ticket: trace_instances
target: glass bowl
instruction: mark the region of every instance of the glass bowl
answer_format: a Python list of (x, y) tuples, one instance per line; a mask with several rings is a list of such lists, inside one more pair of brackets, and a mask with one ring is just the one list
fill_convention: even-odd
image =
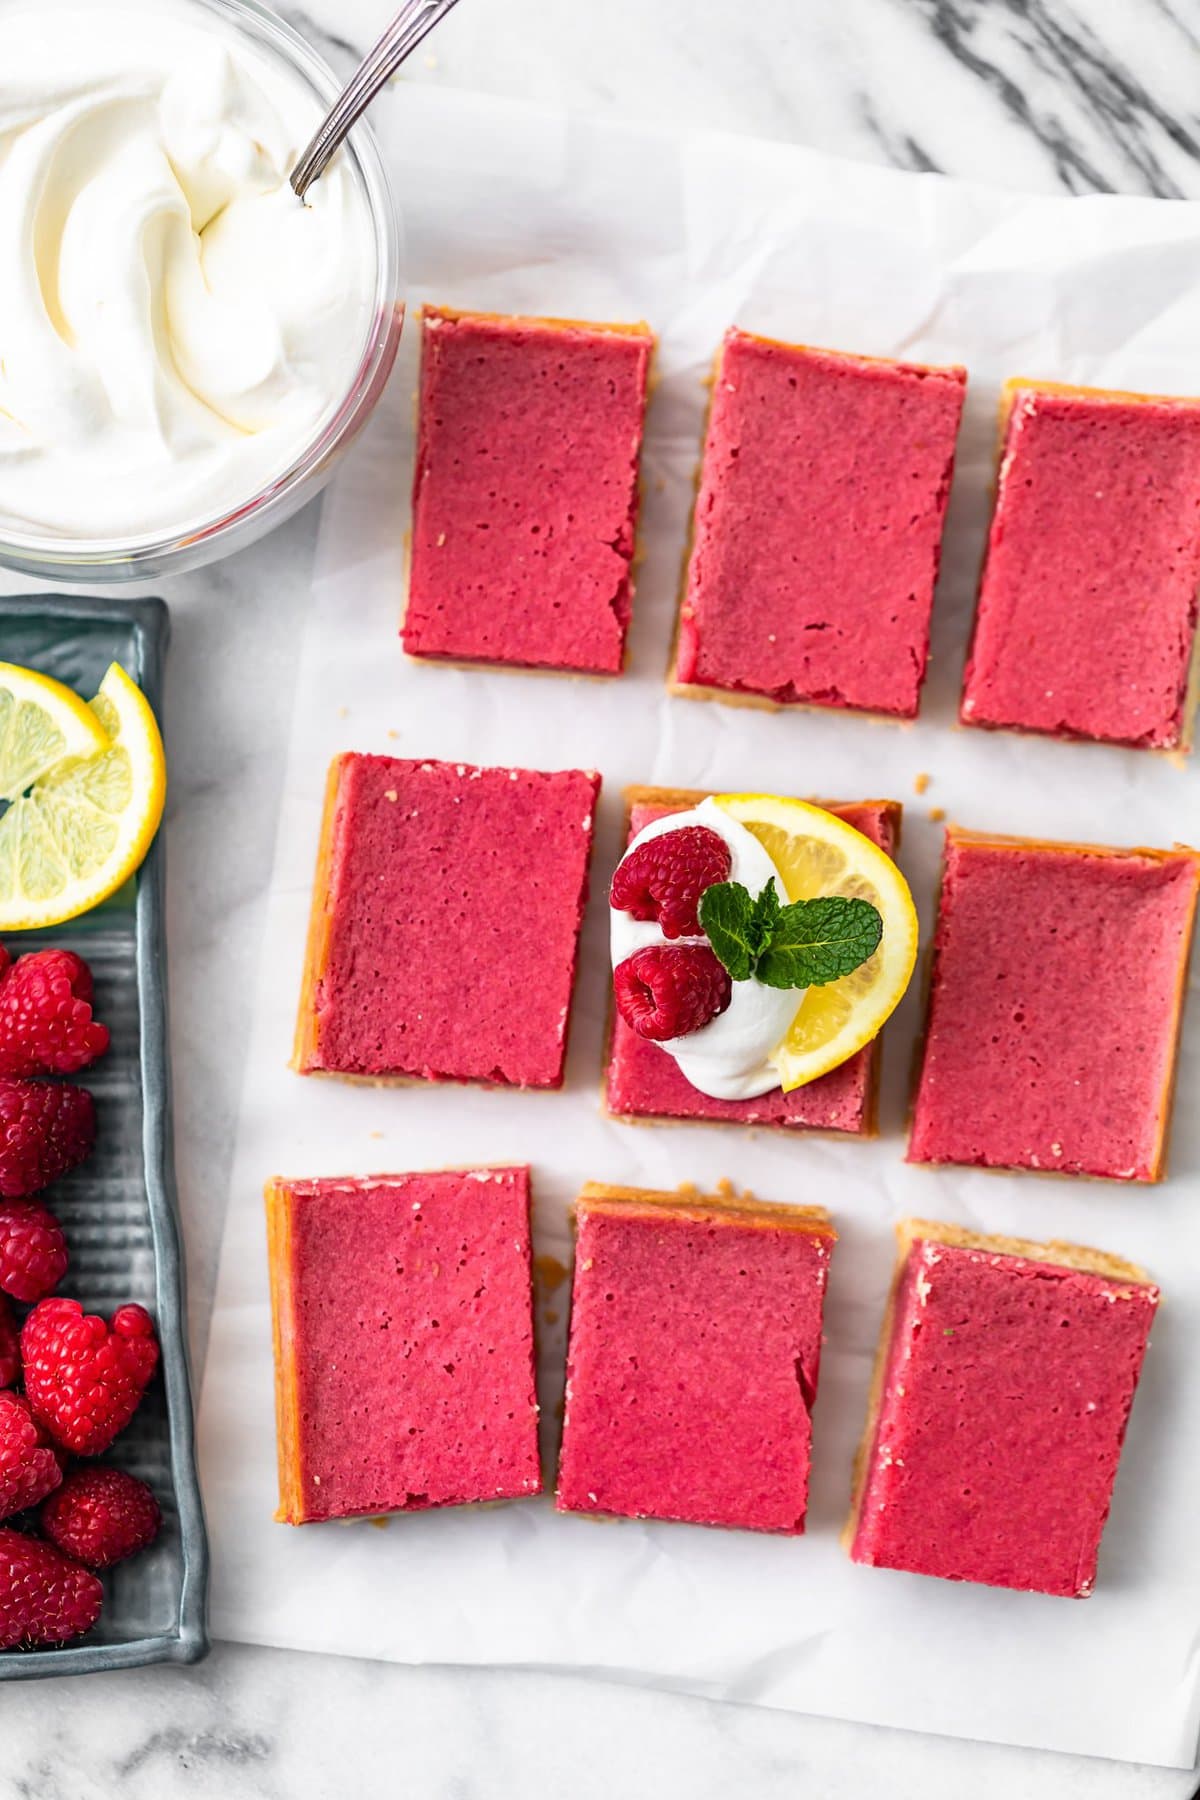
[[(338, 154), (347, 158), (370, 217), (376, 255), (375, 290), (359, 359), (345, 394), (320, 422), (284, 469), (234, 508), (192, 518), (170, 532), (157, 531), (126, 539), (95, 539), (18, 531), (0, 519), (0, 566), (56, 581), (98, 583), (156, 578), (199, 566), (247, 546), (283, 522), (320, 491), (341, 455), (370, 416), (388, 380), (399, 342), (405, 312), (400, 297), (401, 230), (383, 160), (374, 134), (360, 120)], [(294, 28), (258, 0), (185, 0), (187, 9), (210, 14), (246, 35), (261, 53), (285, 63), (316, 96), (323, 112), (343, 84)]]

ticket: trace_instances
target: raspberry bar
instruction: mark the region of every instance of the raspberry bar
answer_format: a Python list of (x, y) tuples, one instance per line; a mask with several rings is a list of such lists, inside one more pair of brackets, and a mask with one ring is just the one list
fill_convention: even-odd
[(599, 777), (587, 771), (548, 773), (346, 753), (330, 769), (293, 1066), (299, 1071), (378, 1081), (402, 1079), (474, 1081), (530, 1088), (561, 1087)]
[(1014, 380), (1005, 389), (1002, 412), (1003, 441), (996, 501), (961, 709), (963, 723), (1167, 749), (1185, 745), (1189, 724), (1189, 673), (1195, 652), (1200, 561), (1200, 399), (1178, 399)]
[(966, 370), (895, 362), (779, 342), (732, 329), (717, 358), (672, 683), (677, 691), (771, 705), (809, 704), (911, 718), (917, 713), (928, 653), (930, 614), (966, 378)]
[[(614, 1009), (611, 1020), (605, 1104), (609, 1114), (629, 1121), (666, 1120), (708, 1121), (797, 1130), (824, 1130), (860, 1136), (874, 1136), (879, 1066), (879, 1039), (827, 1074), (785, 1095), (781, 1088), (749, 1100), (721, 1100), (700, 1092), (687, 1079), (676, 1061), (658, 1044), (634, 1032)], [(899, 844), (902, 807), (899, 803), (881, 800), (853, 803), (817, 802), (855, 827), (891, 856)], [(703, 798), (702, 792), (634, 786), (625, 792), (628, 811), (627, 844), (654, 819), (690, 808)]]
[(529, 1170), (512, 1167), (340, 1179), (272, 1180), (266, 1192), (274, 1322), (280, 1506), (276, 1517), (291, 1524), (520, 1497), (540, 1491), (532, 1306)]
[(672, 1194), (588, 1184), (576, 1204), (577, 1237), (563, 1438), (556, 1500), (560, 1511), (658, 1518), (795, 1535), (804, 1530), (811, 1445), (811, 1413), (817, 1390), (825, 1284), (835, 1234), (822, 1208), (771, 1204), (725, 1195)]
[(653, 335), (646, 325), (593, 324), (424, 309), (408, 606), (403, 629), (404, 648), (412, 656), (607, 674), (620, 673), (631, 612), (639, 463)]
[(1163, 1173), (1178, 1038), (1200, 874), (1200, 855), (1190, 850), (1123, 850), (982, 836), (951, 829), (947, 836), (923, 1058), (908, 1149), (909, 1162), (971, 1164), (1151, 1183)]
[(846, 1547), (856, 1563), (1073, 1598), (1090, 1594), (1128, 1418), (1160, 1292), (1143, 1270), (1099, 1251), (975, 1234), (956, 1226), (909, 1219), (898, 1227), (900, 1258), (880, 1345), (866, 1431), (859, 1453)]

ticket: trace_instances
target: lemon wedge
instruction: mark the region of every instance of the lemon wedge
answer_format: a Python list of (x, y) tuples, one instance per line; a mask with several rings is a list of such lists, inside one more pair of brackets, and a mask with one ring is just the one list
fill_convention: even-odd
[[(5, 732), (5, 690), (11, 695), (7, 735), (0, 746), (0, 797), (10, 802), (0, 820), (0, 930), (22, 930), (59, 924), (91, 909), (113, 894), (141, 865), (160, 824), (166, 792), (165, 755), (155, 715), (140, 690), (120, 666), (112, 664), (90, 706), (46, 677), (0, 665), (0, 733)], [(27, 724), (17, 733), (21, 710), (50, 688), (60, 711), (49, 715), (36, 757), (24, 740), (36, 735)], [(8, 688), (13, 673), (22, 681)]]
[(884, 924), (880, 946), (868, 960), (846, 977), (804, 992), (789, 1031), (771, 1057), (785, 1093), (801, 1087), (843, 1063), (875, 1037), (906, 991), (915, 965), (918, 942), (917, 917), (908, 885), (894, 862), (862, 833), (826, 810), (800, 801), (761, 795), (718, 795), (715, 802), (761, 841), (774, 862), (792, 901), (832, 895), (864, 899), (877, 908)]

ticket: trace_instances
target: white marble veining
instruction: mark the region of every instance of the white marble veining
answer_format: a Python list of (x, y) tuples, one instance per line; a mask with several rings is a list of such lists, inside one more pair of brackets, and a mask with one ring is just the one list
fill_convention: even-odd
[[(12, 1686), (0, 1693), (0, 1796), (70, 1800), (187, 1794), (312, 1800), (349, 1791), (435, 1800), (492, 1800), (541, 1791), (580, 1800), (818, 1794), (829, 1800), (922, 1795), (927, 1800), (1184, 1800), (1196, 1776), (931, 1739), (538, 1674), (418, 1669), (219, 1646), (201, 1667)], [(1195, 0), (754, 0), (608, 0), (601, 8), (548, 0), (462, 0), (411, 77), (812, 143), (839, 153), (1032, 188), (1200, 195), (1200, 118), (1194, 81), (1200, 26)], [(308, 513), (266, 543), (216, 568), (165, 585), (175, 626), (167, 684), (167, 731), (172, 777), (168, 830), (171, 981), (178, 1163), (188, 1243), (194, 1352), (203, 1356), (275, 812), (299, 621), (305, 607), (316, 519)], [(313, 0), (282, 8), (344, 68), (385, 20), (389, 0)]]

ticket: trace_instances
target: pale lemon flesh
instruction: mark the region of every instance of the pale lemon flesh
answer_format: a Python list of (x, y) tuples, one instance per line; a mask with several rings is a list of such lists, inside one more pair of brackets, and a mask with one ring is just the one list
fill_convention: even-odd
[(108, 735), (100, 719), (78, 695), (64, 685), (36, 671), (0, 661), (0, 801), (12, 801), (66, 757), (93, 755), (108, 746)]

